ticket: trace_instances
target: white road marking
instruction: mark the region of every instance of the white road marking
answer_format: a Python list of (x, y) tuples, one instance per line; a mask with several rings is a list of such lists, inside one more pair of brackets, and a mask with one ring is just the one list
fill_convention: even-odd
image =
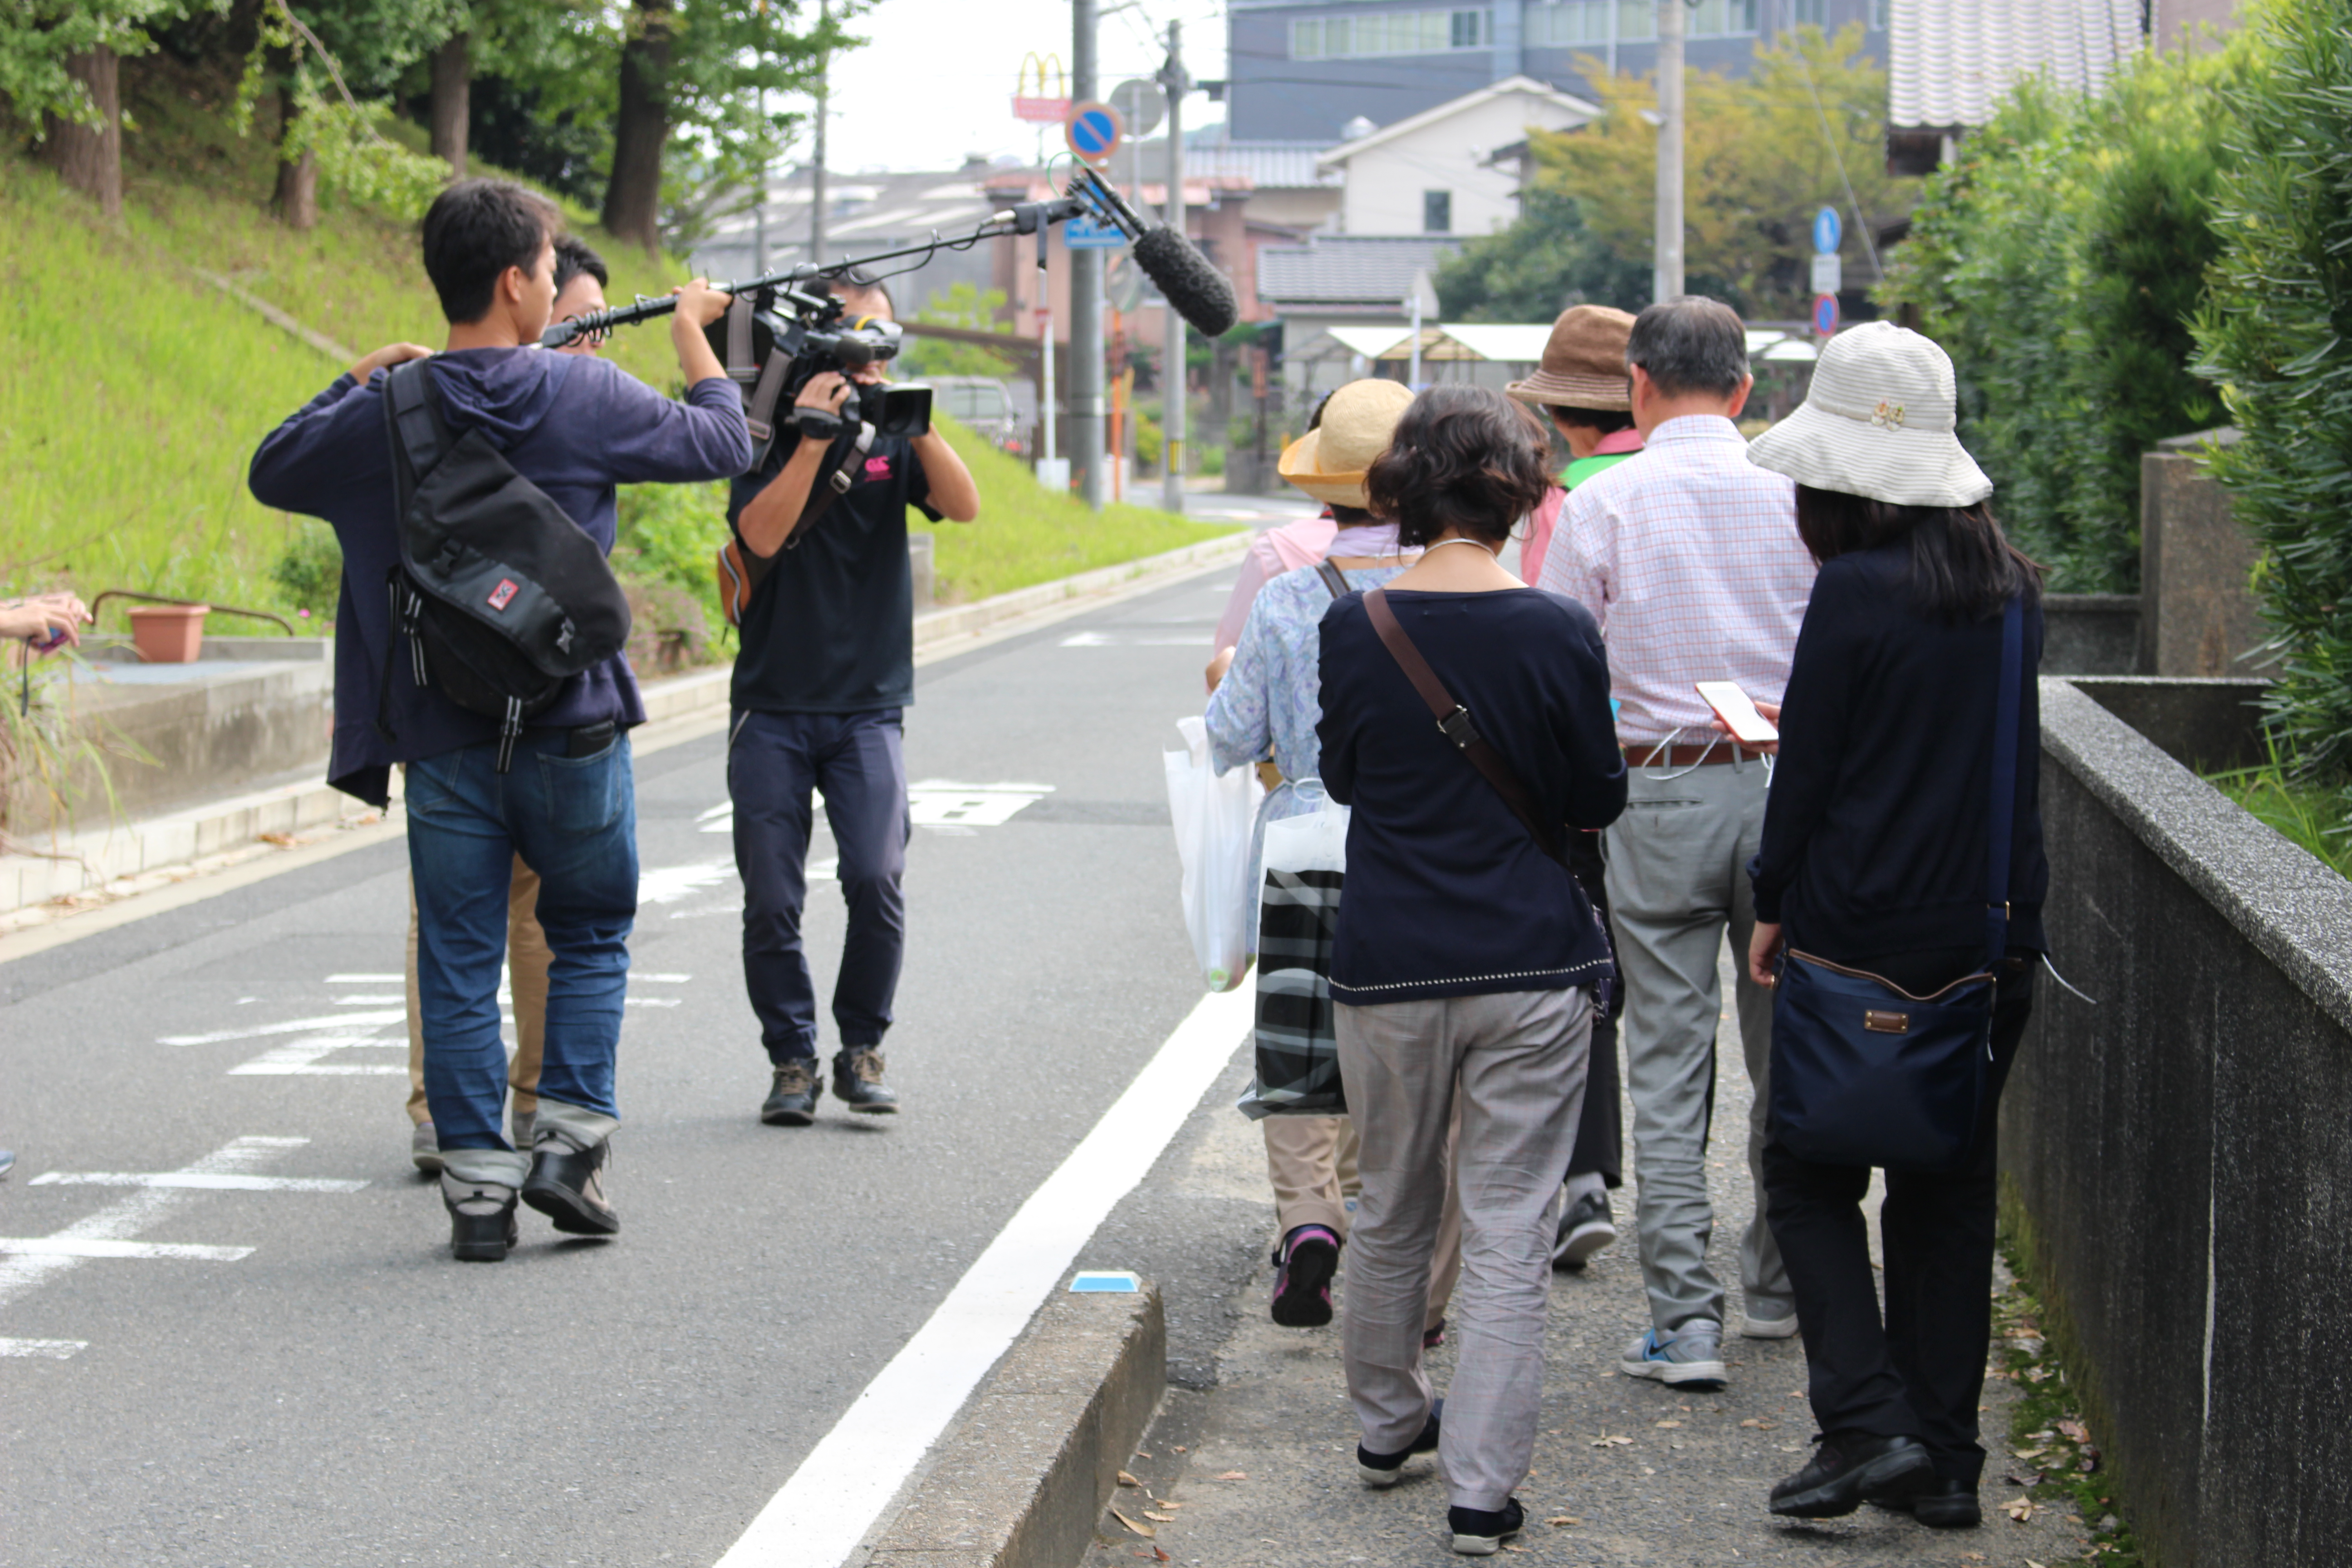
[(693, 978), (689, 973), (648, 973), (632, 972), (629, 977), (632, 983), (664, 984), (688, 984)]
[(277, 1024), (193, 1035), (158, 1037), (159, 1044), (184, 1047), (205, 1045), (319, 1030), (346, 1032), (394, 1023), (405, 1023), (404, 1005), (401, 1009), (372, 1013), (358, 1013), (297, 1019)]
[(88, 1342), (65, 1340), (29, 1339), (0, 1337), (0, 1357), (37, 1358), (62, 1360), (69, 1359), (79, 1350), (87, 1347)]
[(1206, 647), (1213, 645), (1213, 633), (1145, 633), (1109, 631), (1087, 631), (1075, 634), (1061, 640), (1057, 646), (1065, 647)]
[(404, 975), (400, 973), (338, 973), (327, 976), (325, 982), (330, 984), (399, 984), (404, 983)]
[(1254, 988), (1204, 996), (1063, 1163), (1034, 1192), (920, 1329), (877, 1375), (720, 1561), (719, 1568), (840, 1568), (981, 1380), (1018, 1335), (1118, 1200), (1140, 1181), (1243, 1041), (1254, 1012)]
[(131, 1240), (52, 1237), (31, 1238), (0, 1237), (0, 1255), (50, 1258), (95, 1258), (184, 1259), (208, 1261), (237, 1261), (253, 1253), (254, 1247), (146, 1243)]
[(1055, 785), (1017, 783), (971, 784), (934, 779), (910, 784), (908, 789), (910, 822), (919, 826), (954, 825), (977, 827), (1001, 826), (1021, 810), (1054, 790)]
[(682, 1005), (679, 998), (650, 998), (625, 997), (625, 1006), (635, 1007), (674, 1008)]
[(641, 872), (638, 897), (639, 906), (681, 901), (696, 891), (733, 879), (736, 874), (732, 862), (712, 862), (645, 870)]
[(406, 999), (404, 994), (362, 994), (337, 996), (333, 1003), (340, 1006), (357, 1006), (361, 1005), (380, 1006), (390, 1005), (399, 1005), (404, 1008)]
[[(192, 1200), (189, 1188), (149, 1187), (141, 1189), (40, 1240), (58, 1244), (129, 1241)], [(251, 1174), (309, 1143), (308, 1138), (243, 1136), (181, 1169), (180, 1174)], [(89, 1253), (52, 1250), (39, 1253), (15, 1252), (0, 1258), (0, 1307), (84, 1261)]]
[(387, 1076), (406, 1074), (406, 1065), (329, 1062), (323, 1060), (333, 1051), (366, 1047), (406, 1049), (405, 1038), (378, 1039), (370, 1033), (320, 1034), (274, 1048), (255, 1058), (228, 1069), (230, 1076)]
[(357, 1192), (370, 1184), (364, 1179), (293, 1178), (249, 1174), (183, 1172), (161, 1173), (83, 1173), (48, 1172), (33, 1178), (27, 1185), (86, 1185), (223, 1191), (346, 1193)]

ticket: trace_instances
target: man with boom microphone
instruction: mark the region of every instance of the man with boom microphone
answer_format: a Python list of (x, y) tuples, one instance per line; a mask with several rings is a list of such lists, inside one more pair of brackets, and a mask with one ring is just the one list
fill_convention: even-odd
[[(814, 789), (821, 794), (836, 847), (848, 923), (832, 1008), (842, 1047), (834, 1058), (833, 1090), (854, 1112), (887, 1115), (898, 1108), (878, 1049), (888, 1025), (904, 949), (903, 867), (910, 826), (902, 746), (904, 709), (913, 700), (912, 595), (906, 511), (912, 505), (931, 518), (969, 523), (979, 516), (979, 494), (967, 467), (935, 429), (909, 438), (882, 434), (859, 446), (855, 416), (833, 440), (803, 436), (840, 418), (855, 392), (882, 383), (886, 350), (866, 363), (811, 375), (763, 463), (735, 480), (728, 515), (752, 584), (740, 614), (740, 650), (733, 668), (728, 773), (737, 864), (745, 890), (743, 952), (746, 984), (773, 1074), (761, 1121), (784, 1127), (812, 1124), (820, 1095), (815, 994), (801, 937)], [(829, 282), (853, 331), (892, 321), (892, 302), (878, 280), (853, 268)]]

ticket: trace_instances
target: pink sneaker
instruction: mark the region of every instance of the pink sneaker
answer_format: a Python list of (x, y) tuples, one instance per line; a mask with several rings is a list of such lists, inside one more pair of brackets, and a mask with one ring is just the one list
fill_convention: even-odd
[(1285, 1327), (1310, 1328), (1328, 1325), (1334, 1313), (1329, 1285), (1336, 1273), (1340, 1243), (1335, 1233), (1321, 1225), (1299, 1226), (1286, 1237), (1272, 1258), (1278, 1268), (1271, 1310), (1273, 1322)]

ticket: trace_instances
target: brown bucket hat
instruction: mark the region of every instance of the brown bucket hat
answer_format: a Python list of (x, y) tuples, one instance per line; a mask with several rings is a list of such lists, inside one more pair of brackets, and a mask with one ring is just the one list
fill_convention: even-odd
[(1508, 395), (1531, 404), (1630, 412), (1630, 380), (1624, 354), (1635, 318), (1628, 312), (1603, 306), (1578, 304), (1563, 312), (1556, 321), (1537, 373), (1525, 380), (1508, 384)]

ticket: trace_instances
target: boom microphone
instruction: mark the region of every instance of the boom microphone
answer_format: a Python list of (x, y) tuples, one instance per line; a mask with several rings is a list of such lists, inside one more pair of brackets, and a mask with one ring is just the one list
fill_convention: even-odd
[(1232, 284), (1187, 237), (1164, 224), (1153, 227), (1132, 243), (1133, 259), (1182, 319), (1204, 335), (1215, 339), (1233, 328), (1238, 318), (1238, 302)]

